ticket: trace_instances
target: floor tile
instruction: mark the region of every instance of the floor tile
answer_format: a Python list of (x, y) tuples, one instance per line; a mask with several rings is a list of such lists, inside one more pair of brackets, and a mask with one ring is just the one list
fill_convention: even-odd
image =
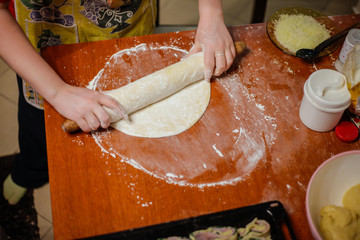
[(7, 70), (9, 69), (8, 65), (0, 58), (0, 76)]
[(44, 218), (38, 215), (38, 224), (40, 236), (41, 240), (42, 239), (47, 235), (52, 228), (52, 223), (47, 220)]
[(349, 14), (353, 13), (353, 7), (357, 5), (357, 0), (346, 0), (338, 1), (332, 0), (324, 7), (323, 12), (327, 15), (336, 15)]
[(183, 0), (160, 0), (159, 5), (159, 24), (162, 25), (197, 25), (198, 21), (198, 5), (197, 0), (189, 0), (185, 2), (185, 4)]
[(11, 102), (0, 95), (0, 111), (3, 113), (0, 118), (0, 156), (6, 156), (15, 154), (19, 152), (18, 140), (17, 136), (18, 132), (17, 115), (17, 105)]
[(34, 201), (35, 207), (37, 211), (38, 215), (39, 215), (45, 219), (50, 222), (52, 222), (51, 202), (50, 193), (50, 188), (48, 183), (40, 188), (34, 190)]
[[(199, 18), (198, 9), (198, 4), (197, 0), (188, 0), (185, 5), (184, 0), (160, 0), (159, 5), (159, 21), (160, 25), (192, 25), (197, 26)], [(223, 2), (224, 20), (226, 25), (238, 25), (248, 23), (250, 22), (252, 10), (252, 0), (227, 0)]]
[(161, 33), (175, 32), (179, 31), (183, 31), (192, 30), (196, 29), (196, 27), (188, 26), (170, 26), (166, 25), (168, 26), (160, 26), (156, 27), (155, 32), (154, 30), (154, 34)]
[(247, 24), (251, 22), (252, 13), (253, 5), (254, 0), (240, 0), (242, 1), (236, 0), (231, 0), (226, 1), (223, 1), (223, 6), (224, 18), (225, 24), (229, 26)]
[(51, 227), (45, 235), (41, 236), (41, 240), (53, 240), (54, 238), (53, 228)]
[(11, 155), (15, 154), (19, 152), (18, 141), (18, 135), (17, 112), (17, 105), (18, 93), (16, 81), (15, 74), (6, 64), (3, 60), (0, 59), (0, 110), (3, 114), (1, 115), (0, 122), (0, 156), (4, 156)]
[(1, 75), (0, 76), (0, 82), (1, 80), (0, 87), (0, 96), (2, 96), (15, 104), (17, 104), (18, 100), (18, 89), (16, 77), (16, 73), (9, 68)]

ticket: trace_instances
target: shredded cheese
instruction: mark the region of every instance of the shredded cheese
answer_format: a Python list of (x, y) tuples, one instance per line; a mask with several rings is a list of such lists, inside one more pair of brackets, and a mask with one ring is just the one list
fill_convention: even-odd
[(298, 50), (303, 48), (312, 49), (314, 48), (323, 41), (329, 38), (330, 34), (326, 27), (320, 23), (312, 17), (301, 14), (294, 15), (282, 14), (279, 18), (275, 23), (275, 29), (274, 33), (277, 40), (281, 45), (289, 50), (294, 53)]

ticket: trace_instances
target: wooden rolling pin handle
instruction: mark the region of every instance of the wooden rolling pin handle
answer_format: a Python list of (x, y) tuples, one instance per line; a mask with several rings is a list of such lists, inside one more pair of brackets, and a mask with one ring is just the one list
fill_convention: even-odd
[(236, 55), (240, 55), (241, 54), (245, 51), (246, 47), (246, 46), (245, 42), (241, 41), (238, 41), (234, 42), (235, 49), (236, 51)]
[[(64, 132), (70, 133), (74, 132), (80, 129), (80, 128), (76, 122), (72, 120), (68, 119), (66, 119), (62, 124), (62, 128)], [(234, 41), (235, 50), (236, 48), (236, 54), (238, 55), (245, 51), (246, 46), (245, 42), (241, 41), (236, 41), (235, 43)]]
[(68, 119), (66, 119), (62, 124), (61, 126), (63, 130), (64, 131), (68, 133), (74, 132), (80, 129), (80, 128), (76, 122), (72, 120)]

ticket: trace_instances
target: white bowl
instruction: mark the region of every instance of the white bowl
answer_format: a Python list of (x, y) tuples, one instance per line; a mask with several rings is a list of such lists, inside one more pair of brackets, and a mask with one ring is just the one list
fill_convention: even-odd
[(322, 239), (320, 229), (320, 210), (327, 205), (333, 205), (342, 206), (342, 199), (346, 191), (351, 187), (360, 183), (360, 150), (355, 150), (338, 154), (332, 157), (321, 164), (314, 173), (309, 182), (306, 195), (306, 210), (307, 218), (312, 234), (315, 239)]

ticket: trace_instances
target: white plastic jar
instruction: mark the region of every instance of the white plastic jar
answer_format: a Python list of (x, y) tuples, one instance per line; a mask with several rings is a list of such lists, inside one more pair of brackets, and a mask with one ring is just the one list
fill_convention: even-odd
[(340, 53), (338, 58), (335, 62), (335, 67), (338, 71), (342, 72), (343, 67), (346, 61), (347, 57), (349, 53), (354, 47), (356, 45), (360, 44), (360, 29), (351, 29), (347, 35), (344, 42)]
[(346, 77), (342, 74), (336, 71), (328, 69), (322, 69), (311, 74), (304, 85), (304, 95), (300, 106), (299, 113), (300, 118), (305, 125), (309, 128), (316, 131), (321, 132), (331, 131), (339, 122), (344, 112), (350, 105), (350, 94), (347, 88), (346, 81)]

